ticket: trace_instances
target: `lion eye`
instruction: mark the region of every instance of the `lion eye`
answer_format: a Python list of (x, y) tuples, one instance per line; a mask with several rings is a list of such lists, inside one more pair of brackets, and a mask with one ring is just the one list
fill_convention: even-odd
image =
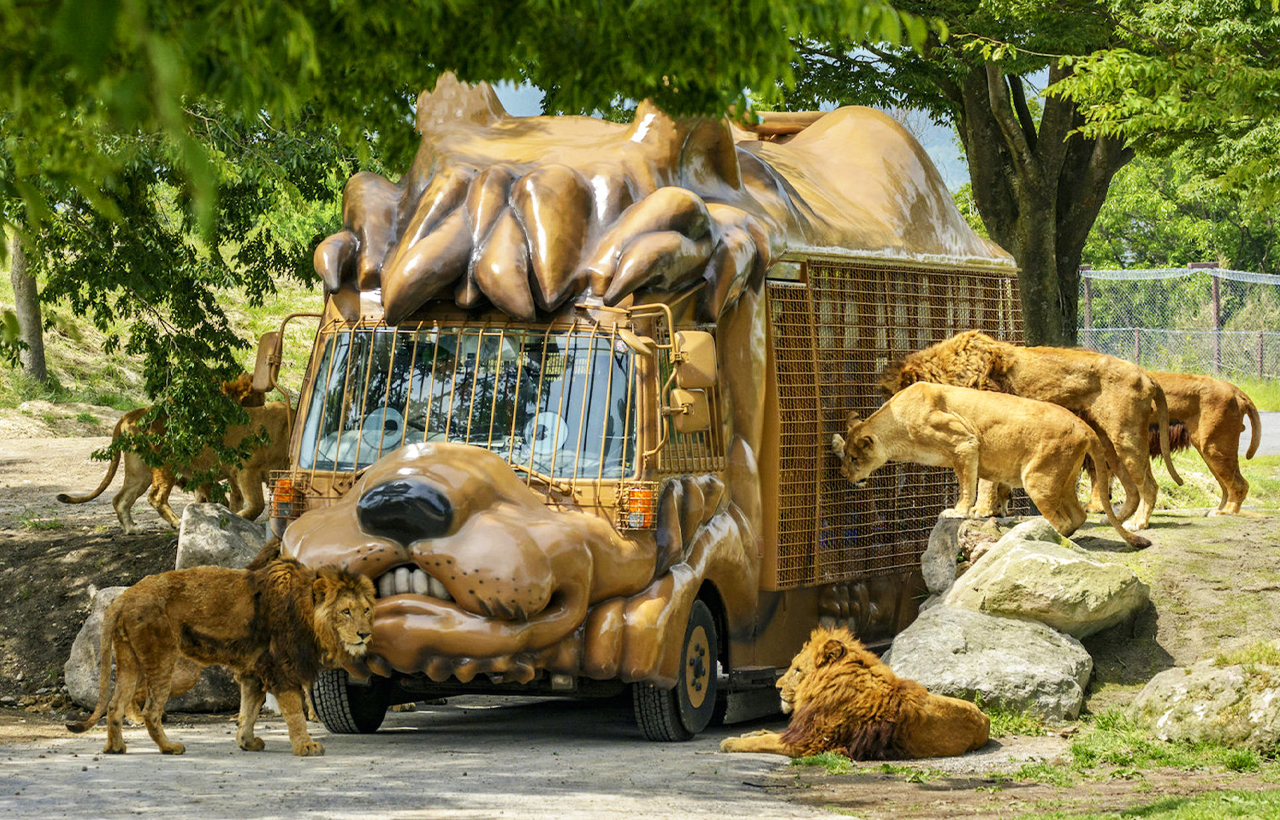
[(350, 608), (348, 608), (343, 610), (341, 614), (350, 618), (351, 612)]

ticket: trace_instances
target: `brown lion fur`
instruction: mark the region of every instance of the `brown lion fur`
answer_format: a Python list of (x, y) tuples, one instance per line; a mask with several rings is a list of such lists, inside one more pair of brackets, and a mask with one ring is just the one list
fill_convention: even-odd
[[(98, 700), (92, 715), (66, 726), (75, 733), (86, 731), (107, 713), (107, 740), (103, 753), (123, 753), (122, 719), (139, 689), (146, 693), (141, 715), (150, 735), (164, 753), (183, 754), (184, 745), (168, 740), (161, 722), (179, 658), (201, 665), (222, 664), (231, 668), (240, 684), (241, 698), (237, 744), (248, 752), (262, 750), (264, 741), (254, 736), (254, 725), (266, 693), (275, 694), (288, 727), (295, 755), (323, 755), (323, 747), (311, 739), (306, 728), (303, 692), (322, 668), (340, 666), (359, 677), (366, 675), (358, 659), (365, 654), (372, 631), (373, 583), (366, 577), (331, 567), (312, 570), (291, 559), (275, 559), (252, 571), (200, 566), (148, 576), (119, 595), (108, 608), (103, 619)], [(110, 680), (113, 654), (117, 665), (114, 691)]]
[[(151, 487), (148, 499), (152, 506), (171, 527), (178, 528), (180, 520), (168, 502), (174, 487), (184, 486), (189, 475), (211, 470), (227, 478), (230, 484), (230, 506), (236, 514), (248, 520), (255, 520), (265, 508), (264, 485), (271, 471), (288, 468), (288, 446), (293, 414), (285, 402), (263, 403), (263, 394), (252, 389), (251, 378), (246, 375), (223, 384), (223, 392), (240, 401), (249, 417), (249, 423), (227, 427), (223, 440), (225, 445), (236, 448), (247, 438), (263, 433), (268, 436), (269, 444), (254, 449), (246, 459), (235, 465), (220, 464), (211, 449), (206, 448), (184, 472), (170, 465), (150, 466), (135, 452), (123, 452), (124, 476), (121, 488), (111, 502), (126, 533), (136, 530), (131, 511), (135, 502)], [(99, 486), (89, 494), (78, 497), (63, 493), (56, 496), (59, 502), (73, 504), (85, 503), (100, 496), (112, 483), (123, 456), (118, 449), (113, 454), (106, 473)], [(117, 423), (113, 432), (113, 442), (141, 431), (141, 420), (150, 408), (141, 408), (126, 413)], [(162, 419), (154, 423), (148, 432), (163, 433), (163, 423)], [(207, 486), (196, 490), (197, 500), (207, 499)]]
[(1166, 372), (1150, 372), (1150, 377), (1162, 388), (1167, 400), (1170, 423), (1170, 445), (1175, 448), (1180, 443), (1195, 449), (1220, 485), (1222, 495), (1219, 507), (1215, 514), (1239, 514), (1250, 486), (1239, 469), (1239, 444), (1247, 417), (1251, 431), (1251, 441), (1245, 457), (1252, 458), (1261, 442), (1261, 419), (1255, 404), (1246, 393), (1234, 384), (1207, 376)]
[[(1190, 433), (1183, 422), (1170, 419), (1169, 428), (1169, 447), (1171, 454), (1192, 448)], [(1162, 457), (1158, 425), (1150, 424), (1148, 430), (1148, 451), (1151, 459), (1157, 459)]]
[(915, 681), (900, 678), (846, 629), (816, 628), (777, 685), (781, 693), (784, 713), (792, 715), (787, 729), (781, 733), (765, 730), (723, 740), (721, 751), (775, 753), (799, 758), (834, 751), (856, 760), (881, 759), (906, 759), (955, 756), (977, 749), (988, 743), (990, 720), (972, 702), (930, 693)]
[(1025, 347), (1001, 341), (975, 330), (965, 332), (911, 354), (885, 369), (880, 385), (890, 395), (920, 381), (1001, 392), (1056, 404), (1080, 413), (1108, 447), (1113, 447), (1122, 469), (1116, 472), (1126, 491), (1125, 503), (1119, 514), (1122, 521), (1137, 513), (1131, 528), (1139, 530), (1147, 528), (1158, 490), (1148, 457), (1147, 430), (1153, 407), (1161, 434), (1165, 468), (1178, 484), (1183, 483), (1170, 459), (1167, 446), (1168, 410), (1164, 393), (1159, 384), (1135, 364), (1090, 350), (1053, 347)]

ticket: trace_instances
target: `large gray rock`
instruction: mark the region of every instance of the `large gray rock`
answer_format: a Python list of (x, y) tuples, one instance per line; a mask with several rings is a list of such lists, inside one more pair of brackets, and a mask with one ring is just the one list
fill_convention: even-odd
[(945, 595), (951, 588), (958, 574), (963, 574), (971, 564), (1013, 527), (1017, 519), (961, 519), (940, 517), (930, 534), (927, 547), (921, 558), (922, 576), (931, 595)]
[(1132, 571), (1121, 565), (1100, 561), (1059, 534), (1043, 519), (1034, 519), (1014, 528), (983, 554), (955, 584), (945, 598), (945, 605), (1000, 616), (1033, 619), (1079, 639), (1119, 624), (1149, 605), (1148, 588)]
[(1049, 720), (1072, 720), (1078, 716), (1094, 663), (1079, 641), (1037, 622), (991, 616), (969, 610), (938, 605), (921, 614), (913, 624), (897, 636), (884, 659), (898, 675), (918, 681), (932, 692), (979, 701), (984, 705), (1033, 714)]
[[(64, 676), (68, 692), (72, 700), (85, 709), (93, 709), (98, 699), (102, 622), (105, 611), (110, 604), (127, 587), (109, 587), (98, 591), (93, 600), (90, 614), (74, 641), (69, 657), (64, 666)], [(229, 670), (222, 666), (204, 667), (195, 687), (186, 693), (168, 700), (165, 710), (173, 712), (220, 712), (238, 709), (239, 688)]]
[(178, 541), (176, 568), (181, 569), (194, 566), (209, 565), (241, 569), (249, 564), (267, 540), (265, 524), (248, 521), (236, 515), (223, 505), (211, 503), (195, 503), (187, 505), (183, 512)]
[(1200, 662), (1188, 668), (1169, 669), (1153, 677), (1139, 694), (1130, 708), (1131, 715), (1137, 724), (1164, 740), (1201, 742), (1210, 741), (1251, 747), (1261, 750), (1273, 750), (1280, 741), (1280, 667), (1250, 664), (1220, 667), (1212, 660)]

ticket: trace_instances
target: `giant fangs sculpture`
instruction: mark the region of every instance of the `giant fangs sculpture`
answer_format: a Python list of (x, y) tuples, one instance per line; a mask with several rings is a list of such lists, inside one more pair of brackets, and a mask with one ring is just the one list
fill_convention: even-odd
[(410, 170), (396, 185), (375, 173), (359, 173), (348, 182), (343, 199), (344, 230), (327, 238), (315, 251), (315, 264), (329, 292), (380, 291), (387, 322), (395, 325), (430, 299), (452, 297), (462, 307), (477, 307), (486, 300), (515, 317), (529, 319), (587, 295), (617, 306), (641, 288), (672, 292), (707, 281), (699, 302), (705, 318), (714, 319), (751, 277), (759, 275), (787, 248), (850, 248), (897, 257), (1008, 258), (1002, 250), (974, 235), (956, 212), (924, 151), (890, 118), (869, 108), (845, 108), (809, 120), (813, 123), (773, 140), (730, 125), (727, 120), (674, 120), (645, 102), (628, 126), (585, 117), (511, 117), (488, 85), (470, 86), (444, 74), (433, 91), (420, 95), (416, 117), (422, 145)]

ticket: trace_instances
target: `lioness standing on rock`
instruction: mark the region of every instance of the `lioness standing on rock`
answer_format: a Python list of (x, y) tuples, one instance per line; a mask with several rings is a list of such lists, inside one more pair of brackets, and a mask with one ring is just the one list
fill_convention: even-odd
[(1126, 499), (1118, 519), (1124, 521), (1137, 512), (1131, 527), (1135, 531), (1148, 527), (1158, 490), (1148, 456), (1148, 419), (1154, 407), (1165, 465), (1177, 485), (1183, 483), (1169, 456), (1168, 413), (1164, 391), (1143, 369), (1125, 360), (1084, 349), (1048, 347), (1024, 347), (997, 340), (977, 330), (968, 331), (909, 355), (885, 370), (880, 385), (890, 396), (919, 381), (1006, 393), (1050, 403), (1086, 414), (1086, 420), (1103, 439), (1104, 450), (1114, 448), (1120, 466), (1113, 469), (1126, 490)]
[[(942, 512), (943, 517), (969, 517), (976, 502), (978, 479), (1024, 488), (1043, 516), (1064, 536), (1071, 536), (1086, 520), (1086, 513), (1076, 494), (1076, 483), (1086, 454), (1098, 464), (1116, 469), (1115, 457), (1088, 426), (1068, 410), (1054, 405), (1006, 394), (920, 382), (901, 390), (864, 422), (853, 412), (848, 416), (846, 438), (833, 435), (832, 446), (846, 478), (857, 486), (887, 461), (953, 467), (960, 487), (956, 507)], [(1141, 548), (1152, 542), (1125, 530), (1109, 502), (1109, 475), (1103, 469), (1096, 485), (1102, 488), (1107, 520), (1129, 545)]]
[[(142, 721), (163, 754), (182, 754), (186, 747), (167, 738), (161, 721), (178, 658), (186, 657), (202, 665), (223, 664), (233, 669), (241, 688), (237, 744), (246, 751), (261, 751), (265, 744), (253, 732), (266, 693), (276, 695), (296, 756), (323, 755), (323, 746), (309, 737), (302, 694), (322, 667), (342, 667), (359, 678), (368, 674), (357, 662), (365, 655), (372, 632), (373, 584), (367, 577), (330, 567), (314, 571), (291, 559), (274, 559), (252, 570), (202, 566), (150, 575), (117, 596), (103, 617), (98, 703), (90, 717), (66, 725), (71, 732), (85, 732), (107, 712), (107, 740), (103, 753), (125, 753), (121, 722), (139, 687), (146, 695)], [(112, 654), (116, 659), (116, 686), (111, 690)]]

